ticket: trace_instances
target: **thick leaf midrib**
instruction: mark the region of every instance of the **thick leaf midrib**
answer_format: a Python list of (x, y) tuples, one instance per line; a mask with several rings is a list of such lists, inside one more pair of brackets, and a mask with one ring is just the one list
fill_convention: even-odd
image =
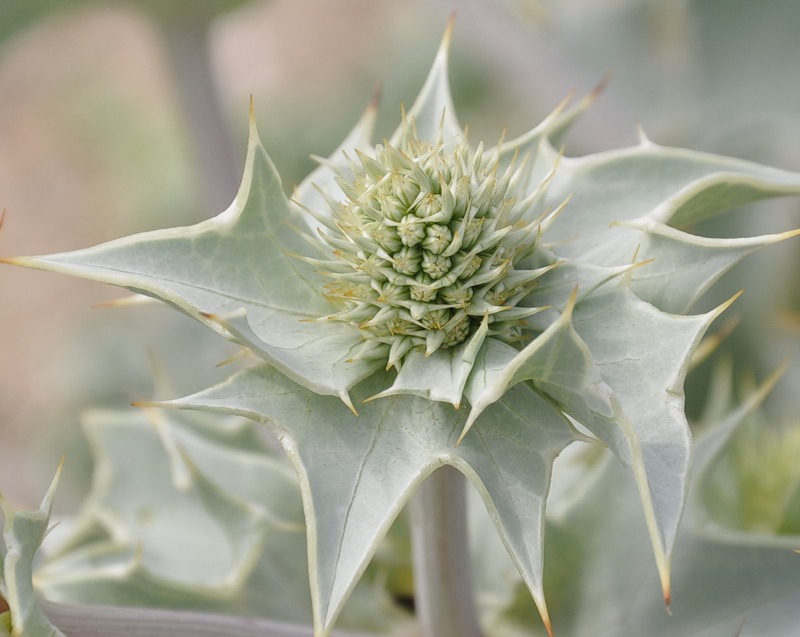
[[(109, 266), (96, 266), (90, 265), (86, 268), (100, 271), (116, 273), (123, 276), (127, 275), (167, 283), (165, 288), (169, 291), (170, 287), (183, 286), (201, 291), (240, 303), (245, 307), (249, 305), (277, 312), (308, 318), (318, 318), (314, 313), (286, 307), (253, 299), (247, 299), (239, 295), (226, 292), (203, 285), (181, 279), (171, 278), (155, 274), (138, 271), (125, 270)], [(144, 291), (150, 295), (160, 299), (155, 289), (140, 288), (132, 282), (124, 286), (129, 289), (135, 288), (137, 292)], [(177, 299), (173, 297), (168, 299), (181, 305), (185, 303), (198, 311), (203, 311), (188, 299), (181, 298)]]

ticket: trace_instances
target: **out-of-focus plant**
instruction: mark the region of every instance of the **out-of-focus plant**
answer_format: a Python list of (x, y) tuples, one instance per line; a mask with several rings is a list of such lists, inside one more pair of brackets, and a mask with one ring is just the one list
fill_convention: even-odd
[[(656, 145), (643, 136), (635, 147), (572, 159), (557, 151), (565, 132), (593, 98), (560, 107), (529, 133), (491, 148), (471, 144), (456, 118), (447, 77), (448, 31), (424, 88), (390, 139), (372, 144), (373, 103), (340, 148), (288, 197), (252, 123), (244, 179), (233, 204), (219, 216), (194, 226), (145, 233), (76, 252), (3, 261), (111, 283), (171, 305), (253, 354), (260, 363), (194, 396), (153, 404), (254, 419), (274, 431), (296, 473), (296, 483), (253, 437), (252, 427), (156, 418), (151, 427), (140, 417), (102, 416), (103, 423), (90, 426), (100, 464), (93, 493), (75, 528), (39, 572), (43, 596), (76, 604), (89, 602), (253, 612), (259, 582), (273, 580), (278, 602), (259, 609), (282, 623), (312, 616), (314, 635), (329, 635), (338, 619), (360, 629), (402, 632), (410, 619), (390, 603), (379, 574), (363, 577), (393, 522), (409, 502), (416, 629), (427, 637), (520, 634), (651, 634), (716, 635), (769, 608), (768, 630), (796, 619), (796, 602), (784, 603), (787, 587), (796, 599), (800, 572), (774, 566), (792, 555), (782, 544), (762, 538), (763, 552), (749, 553), (744, 536), (731, 543), (714, 529), (709, 537), (690, 514), (684, 555), (678, 529), (686, 498), (699, 488), (690, 483), (690, 435), (684, 412), (683, 383), (690, 360), (709, 325), (730, 303), (703, 315), (688, 312), (724, 271), (757, 249), (793, 236), (793, 232), (742, 239), (710, 239), (689, 234), (683, 228), (747, 202), (800, 192), (800, 175), (739, 160)], [(497, 576), (495, 590), (506, 595), (499, 615), (471, 591), (464, 475), (473, 485), (530, 598), (519, 601), (513, 577)], [(49, 494), (32, 531), (22, 533), (13, 525), (25, 517), (10, 513), (4, 552), (3, 595), (10, 601), (10, 634), (49, 634), (30, 587), (32, 555), (46, 527)], [(624, 480), (604, 461), (570, 465), (571, 487), (556, 494), (561, 518), (549, 522), (556, 552), (544, 570), (546, 512), (553, 462), (573, 442), (610, 450), (626, 473)], [(176, 611), (149, 621), (146, 613), (119, 610), (105, 634), (133, 634), (142, 627), (172, 635), (220, 634), (216, 617)], [(631, 606), (632, 595), (649, 578), (671, 604), (671, 562), (699, 565), (713, 553), (706, 575), (677, 577), (688, 590), (716, 589), (674, 604), (675, 620), (646, 600)], [(632, 524), (627, 484), (636, 489), (654, 561), (623, 559), (620, 529)], [(300, 492), (308, 550), (309, 609), (297, 564), (280, 565), (301, 525), (290, 505)], [(745, 607), (725, 568), (756, 554), (748, 576), (764, 583), (759, 604)], [(290, 625), (225, 620), (228, 634), (297, 634)], [(550, 584), (560, 614), (552, 617), (545, 597), (546, 579), (567, 581), (567, 570), (581, 581), (578, 597)], [(701, 447), (701, 476), (715, 445)], [(358, 583), (374, 579), (359, 605)], [(342, 615), (349, 598), (360, 612)], [(542, 621), (530, 618), (531, 600)]]
[[(196, 162), (198, 200), (221, 206), (235, 190), (237, 180), (229, 132), (212, 76), (209, 41), (209, 28), (215, 18), (244, 4), (248, 0), (198, 1), (179, 0), (175, 2), (146, 1), (129, 3), (135, 10), (143, 11), (157, 26), (161, 35), (177, 98), (180, 102), (189, 137), (194, 145), (192, 156)], [(97, 0), (80, 0), (68, 2), (61, 0), (44, 0), (40, 2), (9, 2), (0, 6), (0, 44), (24, 28), (51, 14), (64, 14), (83, 8), (114, 4)]]

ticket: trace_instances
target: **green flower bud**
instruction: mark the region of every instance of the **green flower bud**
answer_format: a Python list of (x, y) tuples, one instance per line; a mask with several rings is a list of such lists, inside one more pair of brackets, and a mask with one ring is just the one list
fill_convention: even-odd
[(410, 296), (414, 301), (431, 302), (437, 297), (437, 289), (432, 285), (433, 279), (429, 276), (425, 274), (418, 274), (415, 278), (415, 282), (409, 283)]
[(397, 234), (403, 245), (411, 247), (420, 243), (426, 237), (426, 224), (413, 214), (407, 214), (402, 218), (397, 226)]
[(422, 270), (434, 279), (439, 279), (449, 272), (451, 265), (451, 259), (437, 254), (435, 254), (423, 249), (421, 266)]
[(422, 256), (419, 249), (415, 247), (404, 247), (393, 255), (393, 266), (396, 272), (407, 275), (412, 276), (419, 272)]
[(424, 219), (434, 216), (442, 211), (442, 200), (441, 195), (433, 193), (429, 193), (417, 204), (416, 211), (417, 216)]
[(381, 192), (378, 198), (380, 203), (380, 209), (384, 218), (397, 222), (401, 220), (403, 216), (407, 213), (408, 207), (402, 200), (392, 193), (385, 193)]
[(466, 306), (472, 297), (473, 295), (473, 289), (462, 285), (452, 285), (439, 290), (439, 296), (442, 301), (455, 306)]
[(408, 208), (413, 204), (420, 192), (420, 187), (412, 175), (405, 172), (397, 171), (393, 171), (391, 175), (391, 193)]
[(448, 227), (440, 224), (432, 224), (425, 227), (425, 238), (422, 243), (424, 249), (436, 255), (442, 254), (449, 245), (452, 238), (452, 233)]

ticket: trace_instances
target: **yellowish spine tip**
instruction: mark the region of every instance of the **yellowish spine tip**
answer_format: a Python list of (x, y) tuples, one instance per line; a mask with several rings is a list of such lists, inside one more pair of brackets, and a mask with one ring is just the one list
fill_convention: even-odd
[(668, 563), (664, 568), (660, 569), (660, 576), (664, 602), (666, 612), (670, 615), (672, 614), (671, 607), (671, 595), (670, 572)]
[(454, 446), (457, 447), (459, 446), (468, 432), (470, 430), (477, 419), (481, 412), (477, 411), (473, 407), (457, 440)]
[(612, 71), (610, 70), (605, 73), (605, 74), (601, 80), (594, 88), (587, 97), (590, 101), (594, 101), (603, 93), (610, 82), (612, 77)]
[(713, 309), (712, 313), (713, 318), (716, 318), (729, 308), (745, 291), (742, 289), (733, 295), (731, 298), (724, 302), (714, 310)]
[(440, 47), (440, 51), (447, 51), (451, 45), (456, 18), (456, 13), (452, 12), (448, 20), (442, 39)]
[(351, 399), (349, 395), (346, 391), (342, 391), (339, 395), (339, 397), (342, 401), (350, 410), (354, 416), (358, 417), (359, 415), (353, 404)]
[(554, 120), (565, 111), (574, 98), (575, 92), (574, 90), (570, 90), (565, 96), (547, 116), (540, 126), (544, 125)]
[[(629, 287), (632, 281), (633, 274), (636, 269), (649, 264), (656, 260), (653, 258), (642, 260), (638, 260), (639, 251), (641, 246), (637, 245), (628, 268), (623, 275), (619, 285), (620, 288), (625, 288)], [(622, 225), (615, 222), (610, 225)]]
[(43, 269), (39, 259), (35, 257), (29, 257), (21, 256), (19, 257), (0, 257), (0, 263), (22, 267), (37, 269)]
[[(800, 228), (795, 230), (789, 231), (782, 233), (778, 234), (778, 240), (780, 241), (795, 237), (800, 235)], [(0, 216), (0, 230), (2, 227), (2, 216)]]
[(258, 133), (256, 122), (254, 106), (254, 100), (253, 95), (250, 95), (249, 102), (248, 124), (249, 140), (249, 144), (256, 144), (259, 138)]
[(107, 300), (94, 303), (90, 306), (94, 309), (104, 309), (111, 308), (130, 307), (142, 305), (149, 305), (159, 303), (156, 299), (140, 294), (132, 294), (120, 298)]
[(690, 369), (694, 369), (698, 366), (717, 350), (722, 343), (732, 334), (741, 321), (741, 315), (735, 315), (728, 318), (722, 326), (715, 332), (703, 338), (703, 339), (693, 354), (690, 361)]
[(772, 372), (757, 388), (747, 399), (744, 404), (747, 410), (752, 413), (764, 402), (775, 386), (782, 377), (791, 364), (791, 360), (787, 359)]
[(224, 366), (228, 365), (234, 362), (245, 359), (250, 355), (250, 351), (241, 346), (237, 352), (216, 364), (215, 365), (216, 368), (220, 368)]
[[(576, 104), (575, 109), (580, 112), (591, 106), (594, 102), (605, 89), (611, 78), (611, 73), (607, 72), (599, 83), (586, 95)], [(573, 99), (575, 91), (571, 90), (567, 95), (551, 113), (545, 119), (540, 126), (547, 126), (548, 123), (554, 121), (558, 115), (565, 111), (567, 107)]]
[(367, 107), (367, 111), (376, 112), (379, 108), (382, 97), (383, 90), (383, 86), (381, 82), (378, 82), (375, 87), (370, 101)]
[(55, 473), (50, 485), (42, 501), (40, 508), (41, 511), (49, 511), (51, 507), (65, 462), (66, 456), (62, 455)]
[(551, 621), (547, 607), (542, 596), (538, 595), (535, 602), (548, 637), (554, 637), (554, 634)]

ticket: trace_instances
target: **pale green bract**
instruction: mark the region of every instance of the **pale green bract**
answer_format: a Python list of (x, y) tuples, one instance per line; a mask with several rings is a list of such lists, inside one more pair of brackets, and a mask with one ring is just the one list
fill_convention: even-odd
[(273, 427), (298, 474), (307, 526), (311, 593), (316, 635), (327, 635), (387, 529), (420, 482), (443, 463), (458, 467), (475, 486), (549, 629), (542, 579), (544, 511), (553, 460), (574, 440), (593, 438), (610, 448), (632, 475), (641, 500), (665, 599), (670, 599), (669, 564), (689, 482), (690, 438), (684, 412), (683, 382), (692, 353), (722, 307), (706, 314), (686, 315), (701, 295), (730, 267), (755, 250), (796, 234), (788, 233), (744, 239), (707, 239), (679, 229), (735, 206), (765, 197), (800, 193), (800, 175), (733, 159), (659, 146), (644, 138), (634, 147), (575, 159), (555, 151), (570, 125), (593, 98), (557, 110), (527, 134), (489, 150), (470, 146), (455, 116), (447, 77), (448, 31), (424, 87), (395, 134), (381, 146), (371, 145), (376, 106), (372, 105), (343, 144), (288, 197), (252, 123), (244, 178), (233, 204), (217, 217), (190, 227), (150, 232), (79, 251), (5, 261), (115, 284), (164, 301), (253, 352), (267, 364), (236, 374), (228, 382), (170, 405), (247, 416)]
[(63, 633), (52, 625), (42, 609), (34, 592), (33, 579), (33, 565), (35, 553), (49, 529), (51, 507), (61, 469), (60, 466), (39, 508), (34, 511), (16, 511), (0, 493), (0, 509), (4, 515), (5, 520), (0, 548), (0, 596), (8, 602), (9, 611), (0, 615), (0, 635), (7, 635), (11, 637), (64, 637)]
[[(722, 526), (714, 515), (724, 507), (718, 500), (720, 481), (712, 474), (736, 445), (730, 440), (746, 430), (753, 415), (780, 376), (776, 372), (741, 405), (704, 422), (694, 446), (694, 465), (680, 534), (672, 558), (674, 599), (668, 615), (656, 595), (650, 594), (657, 578), (629, 479), (604, 450), (574, 444), (556, 463), (553, 497), (547, 520), (547, 581), (556, 583), (558, 591), (549, 598), (555, 633), (560, 637), (734, 637), (785, 637), (796, 633), (800, 597), (799, 536)], [(492, 525), (477, 508), (472, 515), (470, 529), (478, 544), (474, 549), (479, 597), (492, 601), (485, 621), (489, 635), (541, 635), (529, 629), (536, 610), (525, 602), (523, 584), (503, 558), (503, 547), (487, 532)], [(776, 470), (770, 457), (770, 464), (761, 463), (758, 473), (786, 489), (798, 489), (797, 472)], [(752, 506), (779, 509), (782, 503), (755, 498)], [(800, 433), (796, 423), (782, 435), (787, 442)], [(722, 483), (730, 492), (737, 487), (728, 474)], [(730, 369), (724, 371), (723, 383), (730, 383)], [(736, 495), (746, 497), (746, 491), (738, 490)]]

